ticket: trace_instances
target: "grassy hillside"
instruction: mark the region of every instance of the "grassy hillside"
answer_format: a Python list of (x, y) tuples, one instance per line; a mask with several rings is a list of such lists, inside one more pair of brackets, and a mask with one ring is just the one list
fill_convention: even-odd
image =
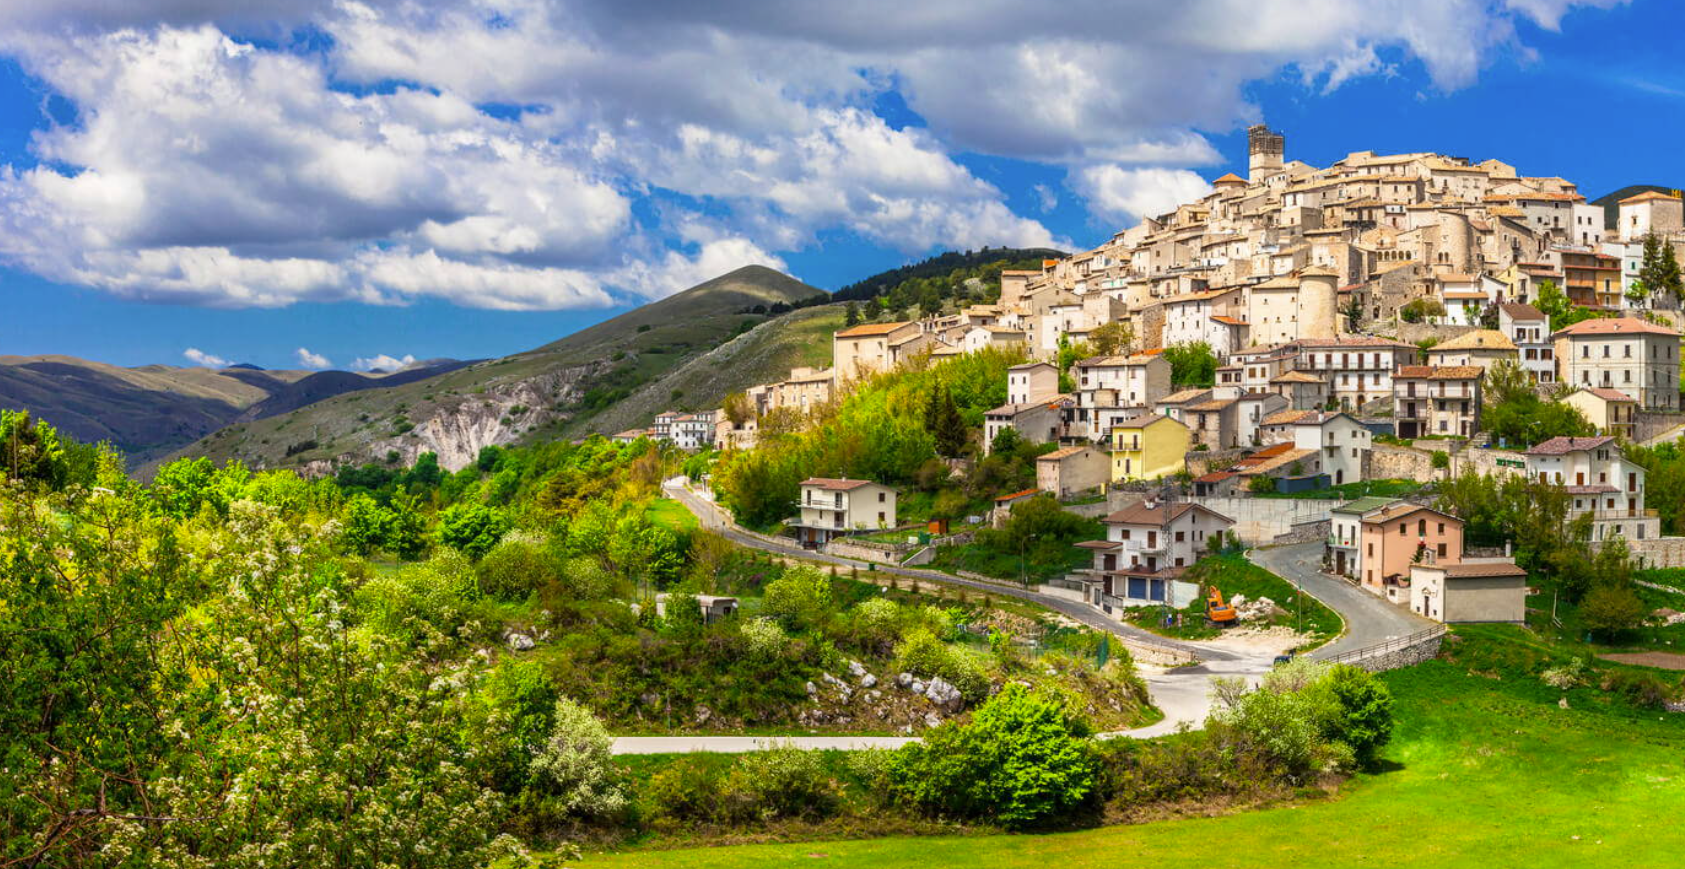
[(592, 422), (601, 412), (738, 334), (775, 318), (774, 313), (823, 296), (823, 291), (762, 266), (748, 266), (613, 318), (536, 349), (394, 387), (340, 395), (276, 417), (230, 426), (191, 445), (179, 455), (203, 455), (218, 461), (235, 458), (266, 467), (295, 466), (325, 469), (328, 462), (382, 460), (393, 455), (407, 464), (422, 452), (435, 452), (446, 468), (456, 469), (470, 462), (483, 446), (576, 434), (601, 428)]
[(885, 271), (854, 282), (837, 290), (834, 297), (837, 301), (864, 300), (885, 294), (898, 285), (910, 280), (943, 277), (957, 270), (969, 269), (992, 263), (1036, 262), (1039, 266), (1039, 260), (1066, 257), (1065, 252), (1044, 248), (1017, 249), (1011, 248), (985, 248), (980, 250), (963, 252), (949, 251), (912, 264)]
[(1336, 799), (1308, 790), (1303, 798), (1267, 810), (1211, 818), (1195, 817), (1053, 835), (906, 838), (634, 853), (578, 862), (585, 866), (707, 869), (809, 863), (820, 857), (827, 867), (1044, 867), (1152, 866), (1161, 869), (1264, 869), (1307, 866), (1489, 867), (1502, 866), (1664, 866), (1678, 863), (1673, 818), (1685, 808), (1685, 777), (1679, 776), (1677, 757), (1685, 748), (1685, 727), (1679, 716), (1643, 717), (1580, 708), (1560, 709), (1497, 677), (1468, 675), (1448, 663), (1435, 662), (1385, 675), (1395, 694), (1400, 726), (1384, 755), (1388, 769), (1343, 784)]
[(717, 407), (726, 394), (754, 385), (784, 379), (792, 367), (825, 367), (831, 365), (831, 334), (843, 327), (844, 309), (836, 304), (798, 310), (756, 328), (703, 355), (697, 356), (644, 386), (606, 410), (563, 430), (570, 437), (596, 432), (608, 434), (644, 424), (657, 413), (670, 408), (691, 410)]

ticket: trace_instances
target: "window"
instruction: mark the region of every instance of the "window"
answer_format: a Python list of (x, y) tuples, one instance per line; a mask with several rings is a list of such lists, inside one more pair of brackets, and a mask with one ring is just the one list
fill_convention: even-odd
[(1437, 547), (1437, 556), (1442, 559), (1446, 557), (1447, 553), (1447, 544), (1443, 543), (1439, 543)]
[(879, 491), (878, 495), (878, 499), (879, 503), (884, 503), (886, 499), (885, 493)]
[(1407, 523), (1401, 522), (1398, 528), (1398, 532), (1401, 537), (1407, 534)]

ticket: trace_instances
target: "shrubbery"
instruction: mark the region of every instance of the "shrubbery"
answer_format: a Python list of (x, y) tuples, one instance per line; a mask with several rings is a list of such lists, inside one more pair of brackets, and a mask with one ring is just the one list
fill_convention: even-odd
[(889, 780), (902, 799), (928, 813), (955, 819), (988, 821), (1016, 830), (1055, 821), (1094, 796), (1099, 769), (1086, 724), (1069, 712), (1061, 700), (1035, 695), (1017, 685), (1009, 685), (977, 712), (970, 724), (948, 723), (929, 732), (924, 743), (914, 743), (899, 750), (890, 763)]

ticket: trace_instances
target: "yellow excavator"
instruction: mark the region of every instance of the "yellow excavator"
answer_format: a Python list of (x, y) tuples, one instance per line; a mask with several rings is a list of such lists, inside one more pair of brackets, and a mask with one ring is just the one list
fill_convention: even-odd
[(1208, 594), (1206, 617), (1209, 622), (1218, 627), (1226, 627), (1235, 624), (1238, 619), (1238, 615), (1234, 607), (1226, 603), (1220, 590), (1216, 586), (1211, 586)]

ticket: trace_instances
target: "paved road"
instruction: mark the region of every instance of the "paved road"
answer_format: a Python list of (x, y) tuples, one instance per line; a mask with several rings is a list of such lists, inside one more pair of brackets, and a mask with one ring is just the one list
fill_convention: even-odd
[(1394, 605), (1346, 580), (1320, 573), (1322, 543), (1313, 542), (1251, 551), (1248, 556), (1255, 563), (1288, 580), (1339, 613), (1345, 621), (1346, 631), (1341, 637), (1310, 653), (1307, 657), (1322, 658), (1375, 645), (1434, 627), (1436, 623)]

